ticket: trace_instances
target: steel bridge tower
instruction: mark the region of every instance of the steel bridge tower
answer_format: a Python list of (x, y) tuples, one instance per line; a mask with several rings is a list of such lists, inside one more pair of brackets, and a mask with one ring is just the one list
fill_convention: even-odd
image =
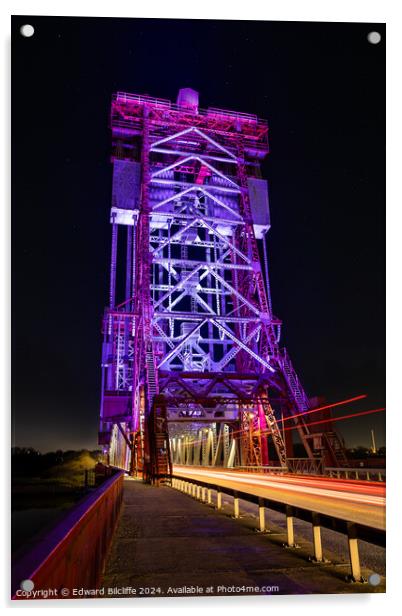
[(347, 462), (341, 441), (331, 427), (325, 432), (312, 432), (302, 414), (311, 406), (285, 349), (280, 348), (281, 322), (272, 312), (267, 259), (266, 235), (270, 225), (267, 181), (261, 178), (260, 164), (268, 152), (268, 123), (254, 115), (213, 108), (198, 109), (198, 93), (191, 89), (181, 89), (176, 103), (147, 96), (119, 93), (113, 97), (111, 119), (113, 146), (113, 198), (110, 218), (112, 233), (109, 306), (105, 310), (103, 325), (102, 384), (100, 439), (111, 464), (139, 472), (156, 483), (169, 473), (172, 464), (261, 466), (273, 463), (285, 467), (292, 456), (292, 432), (297, 432), (308, 458), (324, 457), (334, 466)]

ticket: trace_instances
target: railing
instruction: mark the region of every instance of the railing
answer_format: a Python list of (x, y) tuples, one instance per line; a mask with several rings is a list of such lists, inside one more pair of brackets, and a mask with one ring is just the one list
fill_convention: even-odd
[(310, 558), (316, 562), (325, 562), (323, 555), (321, 536), (321, 527), (323, 527), (346, 534), (348, 539), (349, 555), (351, 571), (350, 580), (357, 582), (366, 581), (362, 578), (358, 546), (358, 538), (380, 546), (385, 547), (385, 530), (379, 529), (345, 520), (333, 515), (319, 513), (311, 509), (292, 506), (278, 500), (266, 499), (250, 493), (232, 489), (221, 485), (192, 478), (184, 478), (179, 475), (173, 475), (171, 479), (171, 487), (176, 489), (206, 504), (213, 505), (212, 496), (212, 491), (216, 491), (216, 507), (218, 511), (223, 509), (222, 494), (233, 496), (233, 518), (240, 518), (240, 499), (257, 504), (259, 510), (257, 530), (261, 532), (267, 532), (266, 523), (266, 507), (286, 515), (286, 542), (285, 547), (292, 548), (298, 547), (295, 538), (293, 520), (295, 518), (312, 523), (312, 534), (314, 555)]
[(191, 122), (199, 124), (212, 121), (229, 123), (232, 131), (235, 122), (239, 122), (245, 138), (245, 146), (251, 146), (255, 149), (266, 153), (268, 146), (268, 125), (267, 120), (259, 118), (253, 114), (213, 108), (203, 109), (199, 108), (197, 111), (180, 106), (165, 99), (159, 99), (148, 96), (119, 92), (113, 96), (112, 119), (112, 125), (115, 127), (138, 128), (139, 114), (127, 119), (114, 117), (115, 107), (121, 104), (126, 105), (131, 102), (140, 105), (148, 105), (165, 113), (164, 121), (171, 115), (176, 116), (178, 113), (186, 115)]
[(141, 104), (147, 104), (159, 108), (167, 108), (172, 110), (211, 116), (219, 115), (237, 118), (245, 121), (267, 125), (267, 120), (258, 118), (255, 114), (252, 114), (212, 107), (206, 109), (198, 108), (196, 112), (172, 102), (167, 99), (160, 99), (145, 95), (132, 94), (121, 92), (117, 92), (117, 94), (113, 95), (113, 99), (119, 102), (127, 103), (129, 100)]
[(321, 475), (324, 473), (324, 462), (322, 458), (287, 458), (287, 462), (288, 468), (290, 473), (298, 474)]
[(28, 591), (20, 589), (20, 585), (23, 580), (32, 580), (36, 592), (45, 589), (52, 589), (53, 594), (49, 597), (40, 595), (35, 598), (73, 598), (73, 589), (82, 588), (97, 588), (122, 502), (124, 471), (116, 471), (114, 475), (102, 483), (99, 488), (84, 498), (58, 523), (49, 531), (41, 533), (30, 550), (16, 559), (12, 569), (12, 599), (21, 599), (32, 598)]
[[(295, 474), (300, 474), (318, 477), (328, 477), (342, 479), (348, 479), (374, 481), (385, 482), (386, 478), (386, 468), (371, 468), (353, 467), (349, 468), (339, 467), (326, 467), (322, 458), (287, 458), (287, 467), (267, 465), (251, 466), (253, 465), (235, 466), (230, 468), (218, 466), (207, 467), (215, 470), (236, 471), (274, 475)], [(192, 468), (206, 468), (198, 465), (186, 464), (185, 467)]]
[(92, 469), (86, 469), (84, 472), (84, 487), (87, 488), (91, 488), (96, 486), (97, 478), (95, 471)]
[(358, 480), (364, 479), (368, 481), (377, 481), (381, 482), (385, 481), (386, 477), (386, 468), (368, 468), (350, 467), (352, 468), (325, 467), (324, 474), (330, 477), (337, 478), (350, 479), (354, 479)]
[(141, 104), (150, 104), (155, 107), (164, 107), (170, 108), (172, 105), (171, 101), (167, 99), (160, 99), (146, 95), (142, 95), (132, 94), (121, 92), (117, 92), (117, 94), (113, 95), (113, 99), (124, 103), (128, 101), (132, 101), (137, 102)]
[[(227, 470), (241, 471), (257, 473), (274, 474), (282, 474), (290, 472), (287, 467), (275, 466), (267, 466), (261, 465), (259, 466), (236, 466), (231, 469), (224, 469)], [(220, 467), (214, 467), (215, 469)]]

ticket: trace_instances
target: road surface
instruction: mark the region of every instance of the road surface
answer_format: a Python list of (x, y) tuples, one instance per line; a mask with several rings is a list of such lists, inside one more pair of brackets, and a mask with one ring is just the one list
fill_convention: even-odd
[(322, 477), (279, 475), (263, 475), (259, 473), (248, 473), (224, 469), (193, 467), (174, 465), (174, 475), (206, 482), (251, 494), (268, 499), (291, 505), (368, 526), (376, 529), (385, 530), (385, 483), (380, 483)]

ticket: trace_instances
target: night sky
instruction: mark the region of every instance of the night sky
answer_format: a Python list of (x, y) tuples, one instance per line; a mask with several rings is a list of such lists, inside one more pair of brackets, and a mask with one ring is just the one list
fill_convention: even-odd
[[(190, 87), (200, 91), (200, 107), (213, 106), (257, 114), (269, 121), (271, 151), (262, 170), (270, 185), (271, 228), (269, 244), (271, 287), (275, 314), (284, 321), (283, 338), (308, 395), (322, 395), (331, 402), (366, 393), (365, 403), (344, 408), (343, 413), (385, 406), (385, 246), (384, 176), (385, 172), (385, 25), (183, 20), (17, 17), (12, 20), (12, 296), (13, 403), (14, 445), (35, 447), (41, 450), (96, 447), (100, 390), (101, 318), (107, 295), (110, 250), (111, 140), (108, 124), (111, 96), (117, 90), (176, 100), (178, 88)], [(369, 444), (369, 428), (375, 428), (378, 446), (384, 444), (384, 413), (336, 423), (348, 445)], [(26, 22), (36, 27), (33, 38), (21, 38), (18, 28)], [(370, 45), (365, 36), (374, 29), (384, 36), (380, 45)]]

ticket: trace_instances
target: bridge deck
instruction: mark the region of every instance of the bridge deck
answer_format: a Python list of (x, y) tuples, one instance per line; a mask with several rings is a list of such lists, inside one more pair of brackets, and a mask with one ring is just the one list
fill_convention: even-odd
[[(311, 543), (297, 538), (301, 549), (284, 549), (285, 536), (282, 529), (269, 534), (261, 534), (254, 531), (255, 520), (249, 516), (236, 521), (230, 517), (231, 510), (227, 507), (220, 512), (168, 487), (156, 488), (128, 478), (125, 482), (123, 507), (110, 550), (101, 584), (106, 589), (119, 589), (114, 596), (133, 596), (133, 591), (123, 590), (130, 587), (136, 590), (136, 595), (141, 597), (143, 590), (145, 595), (166, 596), (189, 594), (181, 592), (184, 587), (200, 587), (204, 590), (192, 594), (242, 594), (242, 589), (238, 592), (219, 590), (219, 587), (278, 587), (280, 591), (272, 590), (271, 594), (337, 593), (385, 591), (382, 584), (375, 588), (366, 584), (350, 584), (344, 580), (349, 570), (346, 563), (316, 564), (309, 562), (308, 557), (311, 553)], [(245, 594), (255, 594), (249, 588)], [(366, 578), (370, 572), (362, 571)]]

